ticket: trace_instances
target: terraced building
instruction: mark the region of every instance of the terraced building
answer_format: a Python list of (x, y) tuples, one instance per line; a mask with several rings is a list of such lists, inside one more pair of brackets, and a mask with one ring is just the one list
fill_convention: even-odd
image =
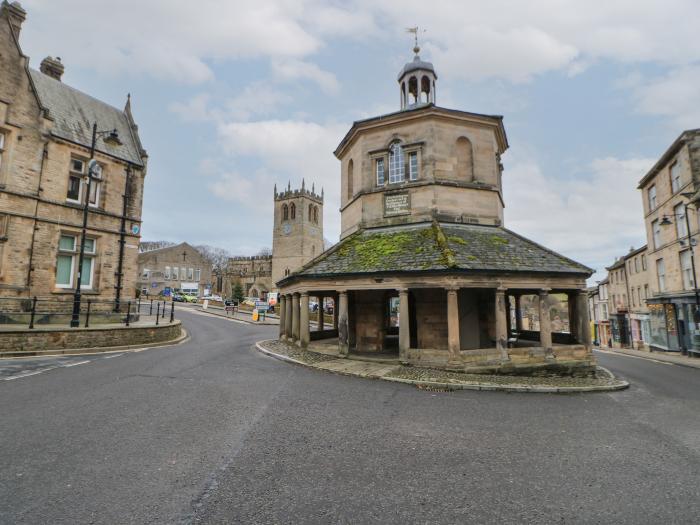
[[(411, 364), (474, 371), (530, 372), (543, 367), (571, 372), (588, 372), (593, 365), (585, 283), (592, 270), (504, 228), (501, 155), (509, 148), (502, 117), (441, 108), (435, 104), (436, 74), (433, 65), (420, 59), (416, 46), (415, 57), (399, 73), (401, 111), (355, 122), (334, 153), (341, 163), (341, 241), (278, 283), (283, 307), (279, 337), (306, 345), (337, 345), (339, 354), (370, 354)], [(309, 297), (333, 297), (337, 304), (333, 326), (318, 323), (315, 330), (309, 329)], [(525, 296), (537, 297), (538, 317), (523, 328), (520, 301)], [(564, 296), (568, 301), (568, 322), (556, 325), (569, 327), (568, 332), (553, 332), (552, 323), (560, 310), (551, 307)]]

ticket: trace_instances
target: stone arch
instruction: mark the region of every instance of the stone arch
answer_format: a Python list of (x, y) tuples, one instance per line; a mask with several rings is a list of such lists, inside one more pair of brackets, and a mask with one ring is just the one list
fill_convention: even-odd
[(296, 207), (295, 203), (291, 203), (290, 208), (290, 218), (291, 220), (295, 220), (296, 218)]
[(420, 101), (422, 103), (428, 103), (431, 99), (430, 95), (431, 91), (431, 81), (428, 76), (424, 76), (421, 78)]
[(348, 163), (347, 172), (347, 198), (350, 199), (353, 197), (354, 191), (354, 162), (351, 158)]
[(462, 136), (457, 139), (456, 143), (457, 165), (457, 175), (460, 180), (464, 180), (468, 182), (471, 182), (475, 180), (474, 176), (473, 161), (473, 149), (471, 141), (466, 137)]
[(282, 212), (283, 220), (285, 220), (285, 221), (289, 219), (289, 209), (287, 204), (283, 204), (282, 208)]
[(308, 209), (308, 221), (311, 222), (313, 221), (313, 205), (311, 204), (309, 204)]
[(415, 105), (419, 100), (419, 91), (418, 80), (416, 76), (409, 77), (408, 86), (408, 90), (407, 97), (408, 105)]

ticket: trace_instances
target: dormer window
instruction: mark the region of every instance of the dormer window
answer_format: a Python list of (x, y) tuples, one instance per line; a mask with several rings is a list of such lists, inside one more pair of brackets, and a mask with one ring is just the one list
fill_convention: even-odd
[(405, 175), (404, 156), (402, 147), (400, 142), (395, 142), (390, 146), (389, 165), (389, 184), (405, 182)]

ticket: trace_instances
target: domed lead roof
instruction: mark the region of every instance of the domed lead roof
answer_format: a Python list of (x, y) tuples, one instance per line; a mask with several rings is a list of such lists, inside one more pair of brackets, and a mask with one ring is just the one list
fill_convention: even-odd
[(399, 80), (408, 73), (418, 70), (426, 70), (432, 72), (437, 80), (437, 75), (435, 71), (432, 63), (428, 62), (422, 60), (417, 53), (414, 57), (413, 61), (407, 63), (403, 68), (396, 79)]

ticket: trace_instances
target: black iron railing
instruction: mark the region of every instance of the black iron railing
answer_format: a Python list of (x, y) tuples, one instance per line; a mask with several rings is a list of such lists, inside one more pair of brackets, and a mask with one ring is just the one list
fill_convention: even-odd
[[(144, 300), (138, 299), (95, 299), (83, 297), (79, 307), (80, 327), (88, 328), (95, 325), (107, 325), (122, 324), (130, 327), (132, 323), (145, 324), (158, 324), (175, 321), (175, 304), (171, 301), (152, 299)], [(0, 297), (0, 327), (27, 327), (32, 330), (38, 326), (54, 326), (59, 327), (70, 326), (74, 310), (74, 302), (72, 296), (69, 300), (53, 297), (35, 297)]]

